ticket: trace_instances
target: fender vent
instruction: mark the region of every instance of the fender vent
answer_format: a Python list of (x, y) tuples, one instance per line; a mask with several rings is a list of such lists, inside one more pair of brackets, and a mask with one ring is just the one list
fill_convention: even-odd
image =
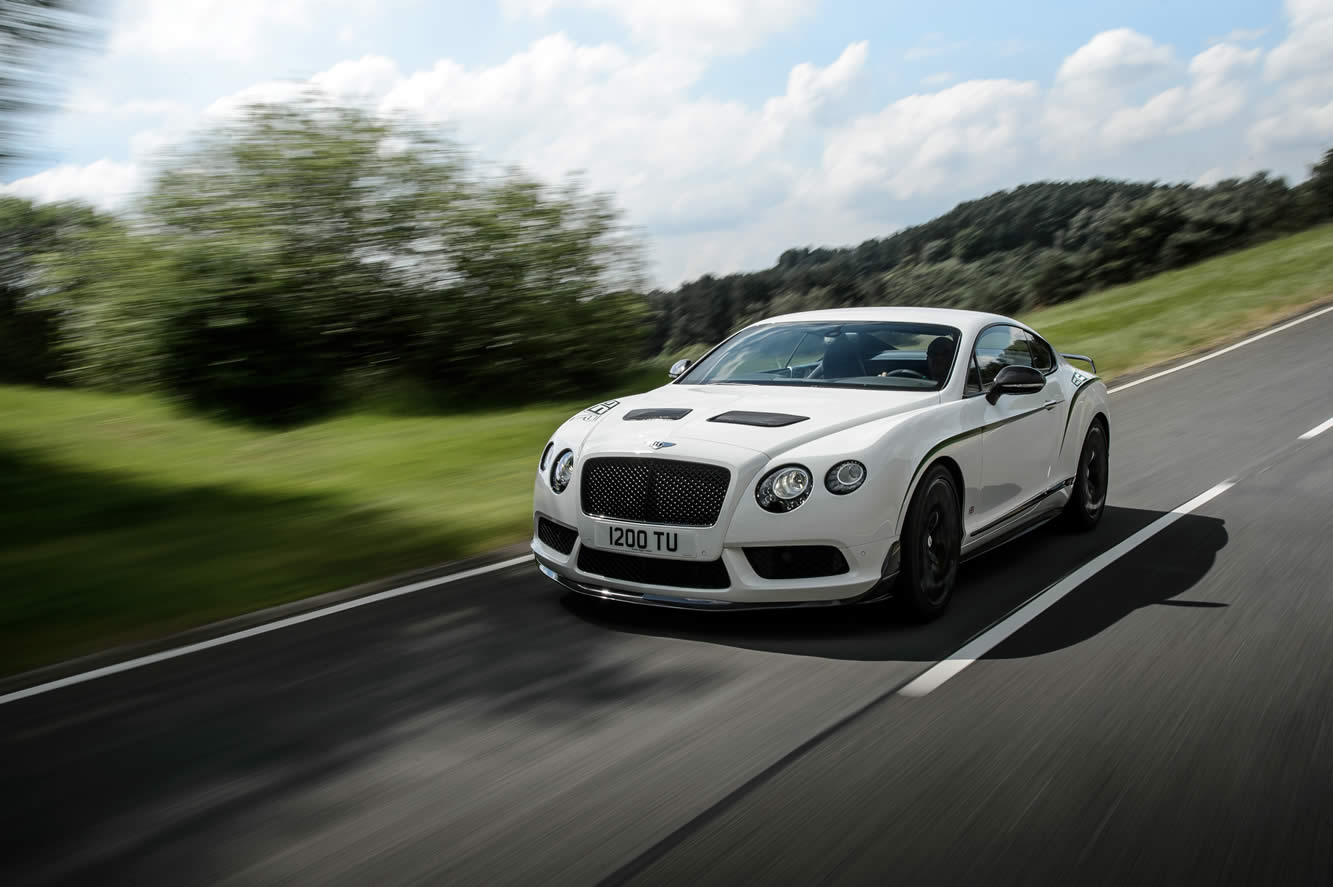
[(538, 538), (546, 545), (562, 554), (568, 555), (572, 550), (577, 538), (577, 531), (551, 521), (544, 517), (539, 517), (537, 530)]
[(848, 565), (840, 550), (832, 546), (817, 546), (804, 546), (745, 547), (744, 552), (751, 566), (761, 578), (773, 580), (811, 578), (844, 574), (849, 571)]
[(762, 427), (781, 427), (805, 421), (810, 417), (788, 414), (765, 412), (737, 411), (729, 411), (710, 418), (709, 422), (746, 425)]
[(626, 421), (634, 421), (660, 419), (671, 420), (678, 420), (693, 411), (687, 408), (646, 408), (632, 410), (626, 413), (623, 418)]

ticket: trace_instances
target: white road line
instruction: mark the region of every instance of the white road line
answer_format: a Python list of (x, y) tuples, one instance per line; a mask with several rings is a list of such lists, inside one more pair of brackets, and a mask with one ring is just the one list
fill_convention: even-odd
[(0, 696), (0, 705), (172, 659), (246, 639), (397, 597), (513, 567), (534, 560), (530, 554), (500, 562), (402, 586), (203, 641), (128, 660), (23, 689)]
[(1055, 603), (1125, 554), (1232, 487), (1236, 479), (1231, 479), (1218, 484), (1166, 514), (1041, 592), (1008, 616), (975, 638), (949, 657), (936, 664), (900, 689), (898, 695), (909, 697), (925, 696), (959, 673)]
[(1299, 436), (1299, 440), (1309, 440), (1328, 430), (1333, 427), (1333, 417)]
[(1191, 367), (1225, 354), (1333, 311), (1333, 305), (1288, 322), (1256, 335), (1171, 368), (1150, 375), (1109, 389), (1109, 394), (1123, 391)]

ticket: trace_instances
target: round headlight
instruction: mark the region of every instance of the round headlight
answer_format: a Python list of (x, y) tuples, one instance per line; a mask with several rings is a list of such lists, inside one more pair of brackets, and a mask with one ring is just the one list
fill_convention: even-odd
[(844, 495), (852, 492), (859, 488), (867, 477), (867, 471), (863, 464), (853, 459), (836, 464), (825, 475), (825, 486), (831, 492), (838, 495)]
[(779, 513), (788, 512), (800, 506), (809, 496), (812, 485), (812, 478), (808, 470), (798, 465), (787, 465), (774, 470), (762, 479), (756, 489), (756, 498), (761, 507), (769, 511)]
[(571, 450), (564, 450), (559, 454), (551, 468), (550, 481), (552, 490), (557, 493), (561, 493), (568, 487), (571, 480), (574, 466), (574, 458)]
[(539, 465), (539, 471), (545, 471), (547, 467), (549, 458), (553, 447), (553, 442), (548, 442), (541, 455)]

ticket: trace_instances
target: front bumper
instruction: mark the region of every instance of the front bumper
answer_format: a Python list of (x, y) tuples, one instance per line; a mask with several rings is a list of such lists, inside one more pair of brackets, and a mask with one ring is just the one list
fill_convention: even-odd
[(851, 598), (830, 600), (775, 602), (766, 603), (725, 600), (716, 597), (706, 598), (662, 594), (650, 592), (637, 593), (584, 584), (563, 576), (538, 560), (538, 567), (542, 573), (567, 589), (585, 596), (606, 600), (672, 609), (726, 611), (746, 611), (830, 607), (878, 602), (891, 596), (891, 579), (878, 584), (868, 592)]
[(770, 609), (829, 606), (865, 603), (889, 597), (898, 569), (898, 549), (894, 540), (849, 549), (839, 546), (850, 567), (847, 573), (813, 578), (768, 580), (757, 575), (740, 548), (724, 548), (721, 558), (727, 570), (729, 586), (719, 589), (644, 584), (585, 572), (578, 568), (578, 554), (585, 543), (580, 538), (567, 556), (550, 547), (534, 536), (531, 547), (542, 573), (567, 589), (577, 593), (602, 599), (681, 609)]

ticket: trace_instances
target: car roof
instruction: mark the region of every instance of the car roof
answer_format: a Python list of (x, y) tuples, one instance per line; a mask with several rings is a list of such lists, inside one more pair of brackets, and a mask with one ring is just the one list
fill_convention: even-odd
[(992, 313), (953, 309), (914, 307), (856, 307), (799, 312), (763, 319), (752, 326), (777, 323), (796, 322), (885, 322), (926, 323), (956, 327), (965, 335), (973, 334), (991, 323), (1008, 323), (1027, 329), (1027, 325), (1008, 317)]

